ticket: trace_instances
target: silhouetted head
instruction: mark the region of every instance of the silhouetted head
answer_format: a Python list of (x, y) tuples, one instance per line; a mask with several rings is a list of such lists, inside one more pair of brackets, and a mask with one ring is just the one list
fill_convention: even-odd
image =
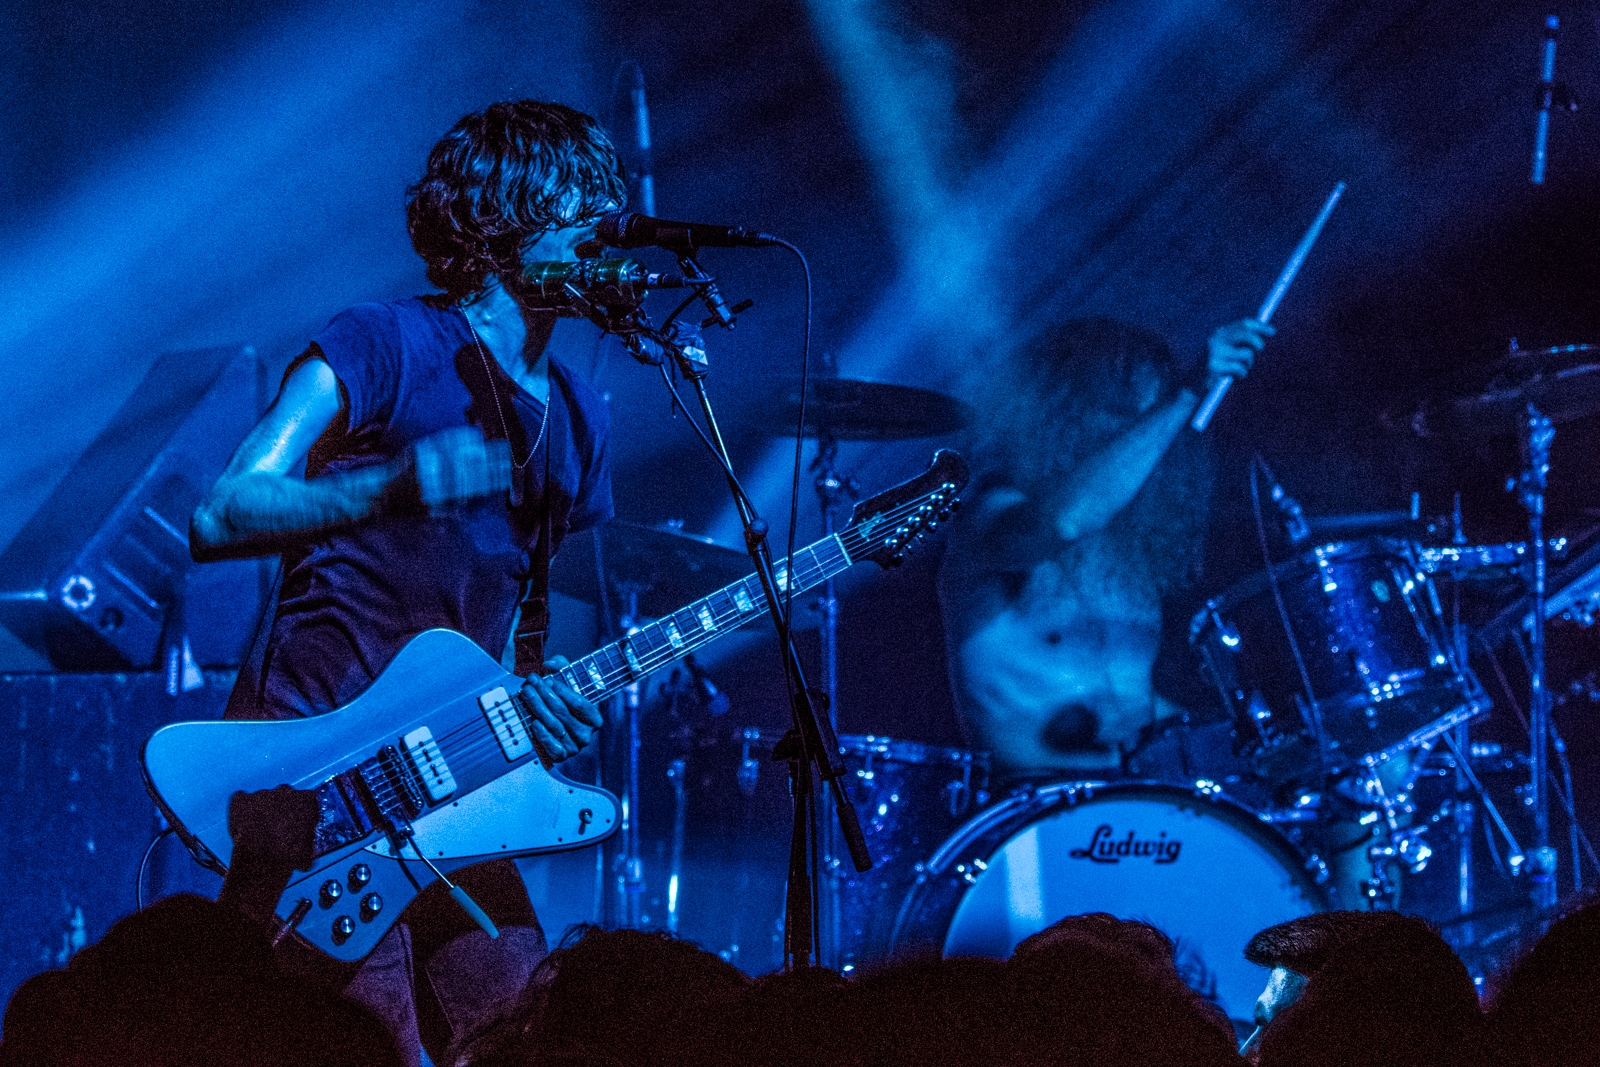
[(996, 1050), (1014, 1048), (1027, 1039), (1016, 1031), (1021, 1015), (1013, 975), (1001, 961), (976, 958), (918, 960), (869, 973), (858, 979), (854, 1033), (859, 1043), (860, 1062), (879, 1067), (961, 1067), (981, 1061)]
[(183, 1067), (230, 1063), (266, 1067), (359, 1067), (393, 1067), (401, 1062), (392, 1038), (374, 1015), (324, 988), (290, 980), (279, 974), (263, 936), (234, 909), (193, 895), (172, 896), (115, 924), (102, 941), (79, 952), (67, 969), (34, 976), (17, 991), (6, 1011), (0, 1064), (34, 1067), (90, 1067), (144, 1064)]
[(1258, 1027), (1264, 1027), (1274, 1016), (1299, 998), (1309, 977), (1318, 971), (1340, 950), (1379, 930), (1407, 925), (1411, 920), (1394, 912), (1331, 911), (1315, 913), (1269, 927), (1252, 937), (1244, 951), (1245, 959), (1270, 970), (1267, 983), (1255, 1006), (1254, 1020)]
[(690, 943), (663, 933), (584, 928), (575, 942), (552, 953), (533, 981), (548, 981), (533, 1043), (541, 1060), (559, 1056), (574, 1062), (588, 1058), (607, 1058), (621, 1064), (661, 1067), (707, 1064), (719, 1054), (717, 1034), (750, 988), (750, 979), (732, 965)]
[(1147, 1065), (1237, 1064), (1234, 1030), (1223, 1014), (1184, 982), (1175, 963), (1173, 942), (1163, 932), (1146, 923), (1122, 920), (1101, 912), (1068, 917), (1022, 942), (1009, 962), (1017, 986), (1016, 998), (1024, 1010), (1020, 1029), (1029, 1034), (1029, 1045), (1043, 1051), (1035, 1062)]
[(759, 976), (734, 1010), (728, 1014), (725, 1025), (717, 1027), (723, 1054), (717, 1064), (729, 1067), (789, 1067), (796, 1064), (849, 1065), (860, 1048), (857, 1036), (857, 986), (835, 971), (818, 967), (806, 967)]
[(1600, 1055), (1600, 902), (1592, 901), (1553, 924), (1530, 952), (1517, 961), (1497, 986), (1488, 1015), (1492, 1050), (1497, 1062), (1512, 1067), (1555, 1067), (1591, 1061)]
[(1264, 1067), (1461, 1067), (1479, 1063), (1483, 1033), (1475, 986), (1461, 962), (1433, 928), (1420, 918), (1372, 912), (1365, 932), (1350, 938), (1357, 924), (1324, 926), (1339, 943), (1325, 953), (1315, 947), (1295, 958), (1310, 970), (1300, 999), (1276, 1012), (1260, 1038), (1259, 1063)]

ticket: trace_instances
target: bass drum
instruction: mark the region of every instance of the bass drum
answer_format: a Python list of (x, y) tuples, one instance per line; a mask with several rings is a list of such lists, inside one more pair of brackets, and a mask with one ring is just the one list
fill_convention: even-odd
[(1153, 924), (1175, 941), (1179, 969), (1190, 984), (1241, 1024), (1248, 1024), (1267, 972), (1244, 959), (1243, 950), (1251, 936), (1269, 926), (1329, 908), (1328, 900), (1300, 853), (1269, 824), (1219, 793), (1154, 782), (1090, 783), (1069, 781), (1019, 792), (972, 818), (919, 869), (917, 880), (900, 908), (891, 939), (891, 952), (897, 959), (922, 955), (1008, 957), (1021, 941), (1069, 915), (1098, 912)]

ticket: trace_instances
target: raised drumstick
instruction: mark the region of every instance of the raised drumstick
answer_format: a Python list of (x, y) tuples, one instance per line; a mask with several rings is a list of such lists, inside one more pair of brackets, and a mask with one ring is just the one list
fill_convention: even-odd
[[(1346, 184), (1340, 180), (1333, 189), (1319, 213), (1293, 252), (1261, 306), (1256, 318), (1263, 323), (1268, 322), (1308, 254), (1346, 188)], [(1219, 405), (1234, 381), (1233, 376), (1224, 376), (1216, 382), (1192, 418), (1190, 426), (1198, 433), (1205, 430)]]

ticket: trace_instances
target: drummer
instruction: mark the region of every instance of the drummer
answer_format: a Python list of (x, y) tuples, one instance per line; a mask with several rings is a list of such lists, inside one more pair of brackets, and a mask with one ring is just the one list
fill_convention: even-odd
[(1141, 729), (1183, 710), (1156, 692), (1151, 679), (1161, 631), (1161, 598), (1183, 588), (1197, 572), (1205, 539), (1213, 464), (1204, 437), (1183, 431), (1206, 390), (1223, 375), (1243, 379), (1274, 329), (1250, 318), (1219, 327), (1210, 337), (1205, 360), (1186, 374), (1162, 337), (1106, 318), (1062, 322), (994, 368), (981, 402), (973, 458), (978, 474), (962, 519), (952, 527), (940, 584), (958, 710), (971, 743), (991, 753), (997, 778), (1016, 780), (1117, 776)]

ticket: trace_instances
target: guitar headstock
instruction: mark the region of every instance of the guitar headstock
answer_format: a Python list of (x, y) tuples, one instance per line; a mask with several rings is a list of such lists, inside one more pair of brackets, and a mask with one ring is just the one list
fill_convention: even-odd
[(959, 506), (961, 492), (970, 478), (968, 467), (959, 453), (949, 450), (939, 450), (926, 473), (855, 505), (847, 528), (840, 535), (852, 560), (870, 559), (884, 567), (899, 566), (907, 552)]

